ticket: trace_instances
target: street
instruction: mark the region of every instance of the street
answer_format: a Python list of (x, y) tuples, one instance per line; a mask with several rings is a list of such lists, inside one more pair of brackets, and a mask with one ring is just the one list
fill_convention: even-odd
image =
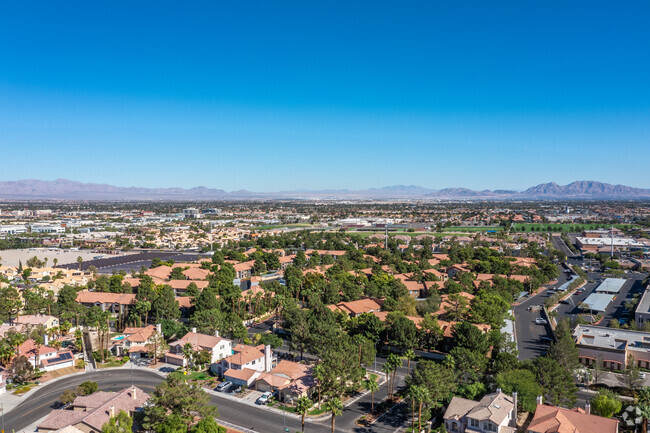
[[(152, 393), (156, 385), (165, 380), (159, 374), (141, 369), (117, 369), (72, 375), (64, 378), (50, 385), (46, 384), (14, 409), (4, 415), (5, 431), (19, 431), (45, 416), (56, 407), (60, 395), (67, 389), (74, 389), (83, 382), (88, 380), (97, 382), (101, 391), (117, 391), (131, 386), (133, 373), (133, 384), (148, 393)], [(211, 395), (211, 403), (219, 408), (218, 418), (230, 423), (259, 432), (284, 431), (285, 425), (293, 431), (300, 431), (300, 420), (268, 409), (237, 402), (217, 395)], [(370, 394), (366, 394), (348, 406), (336, 420), (336, 431), (373, 433), (371, 432), (392, 432), (405, 423), (408, 417), (399, 408), (382, 417), (369, 428), (356, 426), (355, 422), (361, 415), (369, 411), (371, 399)], [(331, 432), (329, 416), (325, 419), (318, 421), (307, 420), (306, 432)], [(387, 393), (387, 386), (385, 382), (374, 395), (375, 404), (385, 398)], [(397, 386), (402, 386), (407, 373), (405, 365), (397, 370)], [(378, 358), (377, 364), (380, 369), (386, 359)], [(411, 369), (416, 363), (411, 362)]]

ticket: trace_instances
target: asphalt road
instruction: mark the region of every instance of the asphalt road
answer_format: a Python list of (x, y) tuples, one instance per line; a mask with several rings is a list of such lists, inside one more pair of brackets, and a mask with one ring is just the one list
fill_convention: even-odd
[[(146, 370), (115, 370), (99, 371), (66, 377), (50, 385), (45, 385), (14, 409), (4, 415), (5, 431), (13, 430), (18, 431), (44, 417), (52, 410), (56, 408), (61, 393), (67, 389), (74, 389), (81, 383), (88, 380), (96, 381), (102, 391), (117, 391), (132, 385), (131, 373), (133, 376), (133, 384), (150, 394), (163, 379), (160, 375)], [(219, 396), (211, 395), (211, 403), (219, 408), (219, 418), (227, 422), (259, 432), (284, 431), (285, 426), (292, 431), (300, 431), (300, 420), (253, 406), (237, 402)], [(379, 420), (369, 428), (356, 427), (355, 420), (369, 410), (371, 396), (367, 394), (348, 406), (336, 420), (336, 431), (347, 432), (379, 433), (392, 432), (403, 425), (408, 418), (408, 414), (398, 408)], [(322, 433), (330, 432), (330, 418), (320, 421), (308, 421), (306, 431)], [(375, 394), (375, 404), (386, 397), (387, 385), (385, 382)], [(398, 387), (403, 385), (407, 373), (405, 366), (397, 370)], [(378, 358), (377, 367), (381, 368), (385, 359)], [(410, 368), (414, 368), (414, 361)]]
[(569, 248), (560, 236), (552, 236), (551, 240), (554, 247), (559, 250), (565, 253), (567, 257), (568, 258), (572, 258), (577, 257)]
[[(552, 338), (552, 334), (549, 325), (539, 325), (535, 323), (535, 319), (540, 317), (544, 318), (542, 311), (528, 311), (528, 308), (534, 306), (543, 306), (547, 296), (546, 289), (528, 298), (523, 298), (518, 305), (514, 305), (515, 323), (515, 329), (517, 342), (518, 354), (520, 360), (525, 360), (532, 359), (545, 354), (550, 344), (550, 343), (541, 341), (542, 337)], [(552, 287), (558, 287), (565, 283), (568, 279), (565, 273), (561, 272), (557, 283)]]

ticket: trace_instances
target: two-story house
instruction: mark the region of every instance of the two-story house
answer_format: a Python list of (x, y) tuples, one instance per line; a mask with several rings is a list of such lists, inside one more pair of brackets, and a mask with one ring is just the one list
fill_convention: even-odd
[(447, 408), (443, 417), (446, 429), (451, 433), (514, 433), (516, 429), (516, 392), (511, 397), (498, 389), (497, 392), (484, 396), (479, 402), (457, 397), (453, 397)]
[(270, 346), (266, 345), (251, 346), (242, 344), (239, 344), (233, 347), (233, 354), (221, 360), (218, 364), (214, 365), (213, 372), (236, 384), (249, 386), (264, 372), (270, 372), (273, 367), (273, 358)]
[(192, 345), (192, 350), (197, 351), (207, 350), (211, 355), (211, 368), (214, 372), (215, 365), (222, 359), (232, 355), (232, 341), (219, 336), (217, 332), (214, 336), (210, 335), (202, 334), (196, 332), (196, 328), (195, 328), (180, 339), (169, 344), (169, 350), (165, 355), (165, 362), (184, 367), (188, 365), (183, 349), (188, 344)]
[(67, 350), (58, 351), (55, 349), (46, 345), (37, 346), (33, 339), (28, 339), (18, 347), (18, 356), (25, 356), (33, 367), (48, 371), (68, 367), (74, 366), (76, 360), (71, 351)]

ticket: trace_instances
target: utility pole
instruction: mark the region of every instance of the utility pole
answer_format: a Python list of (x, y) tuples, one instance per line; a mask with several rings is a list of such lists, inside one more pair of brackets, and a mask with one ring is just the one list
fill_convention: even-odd
[(611, 257), (613, 260), (614, 246), (614, 239), (613, 224), (611, 227)]
[(385, 227), (385, 249), (387, 252), (388, 248), (388, 244), (387, 246), (388, 238), (388, 222), (386, 222)]

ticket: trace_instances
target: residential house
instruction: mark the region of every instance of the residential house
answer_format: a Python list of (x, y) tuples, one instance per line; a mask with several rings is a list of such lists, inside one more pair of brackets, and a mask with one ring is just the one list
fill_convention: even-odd
[(364, 313), (371, 313), (380, 311), (383, 300), (371, 298), (364, 298), (356, 301), (340, 302), (335, 305), (328, 305), (327, 308), (334, 312), (339, 311), (351, 317), (357, 317)]
[(479, 402), (458, 397), (453, 397), (448, 406), (443, 417), (446, 430), (450, 433), (512, 433), (516, 432), (516, 392), (511, 397), (497, 388), (497, 392), (484, 396)]
[(282, 360), (269, 372), (263, 372), (255, 382), (255, 389), (262, 391), (277, 391), (279, 400), (284, 401), (295, 400), (303, 396), (310, 397), (313, 392), (316, 382), (312, 375), (312, 367), (308, 365), (298, 363), (286, 360)]
[(119, 293), (91, 292), (89, 291), (78, 292), (76, 301), (81, 304), (87, 307), (97, 306), (101, 307), (102, 311), (108, 311), (115, 314), (126, 315), (130, 306), (135, 304), (135, 294)]
[(38, 346), (33, 339), (28, 339), (18, 347), (18, 356), (25, 356), (33, 367), (48, 371), (74, 366), (76, 360), (71, 351), (67, 350), (58, 351), (54, 348), (50, 347), (45, 344)]
[(619, 421), (614, 418), (607, 418), (590, 414), (590, 405), (587, 403), (584, 410), (580, 408), (567, 409), (541, 403), (541, 397), (538, 397), (538, 404), (534, 416), (527, 429), (527, 433), (559, 433), (563, 432), (580, 433), (618, 433), (618, 427)]
[(85, 433), (100, 433), (104, 424), (111, 418), (123, 411), (132, 416), (136, 411), (140, 410), (148, 399), (150, 395), (134, 386), (118, 392), (97, 392), (88, 396), (78, 396), (71, 405), (72, 409), (61, 409), (53, 410), (37, 427), (37, 432), (51, 432), (71, 426)]
[(20, 324), (29, 326), (34, 327), (41, 325), (46, 329), (50, 329), (59, 326), (59, 321), (57, 317), (46, 315), (23, 315), (18, 318)]
[(111, 349), (117, 357), (128, 353), (131, 359), (136, 359), (140, 358), (145, 354), (149, 352), (149, 349), (154, 343), (155, 334), (162, 335), (161, 324), (154, 325), (149, 325), (145, 327), (128, 327), (123, 330), (124, 338), (115, 342)]
[(183, 352), (184, 347), (188, 344), (192, 345), (192, 350), (197, 351), (205, 350), (211, 353), (211, 369), (222, 359), (232, 354), (232, 341), (219, 336), (217, 332), (215, 336), (202, 334), (196, 332), (196, 328), (194, 328), (188, 333), (180, 339), (169, 344), (169, 350), (164, 356), (167, 363), (184, 367), (188, 365), (188, 361)]
[(213, 366), (212, 371), (217, 374), (224, 377), (225, 380), (229, 380), (238, 385), (244, 385), (249, 386), (260, 376), (262, 372), (270, 372), (273, 366), (273, 357), (270, 346), (266, 345), (251, 346), (242, 344), (238, 344), (232, 348), (233, 354), (223, 359), (217, 364)]

